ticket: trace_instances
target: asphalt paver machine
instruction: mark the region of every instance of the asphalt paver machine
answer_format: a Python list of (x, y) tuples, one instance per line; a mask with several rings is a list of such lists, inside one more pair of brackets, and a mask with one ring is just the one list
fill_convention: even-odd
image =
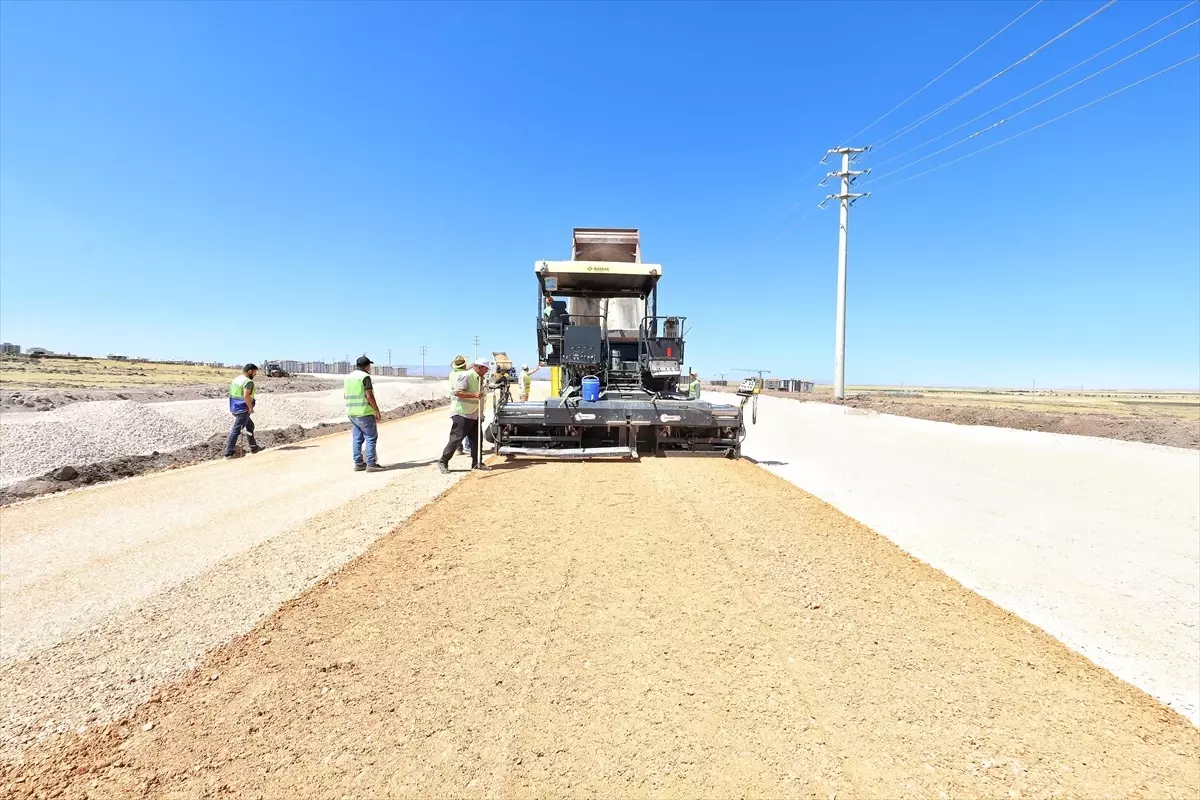
[(553, 370), (552, 397), (540, 402), (499, 401), (485, 435), (501, 455), (586, 458), (684, 454), (738, 457), (745, 433), (742, 411), (746, 396), (736, 405), (688, 398), (683, 370), (685, 317), (658, 314), (658, 287), (663, 274), (662, 265), (641, 262), (639, 235), (637, 229), (574, 229), (571, 260), (534, 262), (538, 304), (535, 324), (539, 361)]

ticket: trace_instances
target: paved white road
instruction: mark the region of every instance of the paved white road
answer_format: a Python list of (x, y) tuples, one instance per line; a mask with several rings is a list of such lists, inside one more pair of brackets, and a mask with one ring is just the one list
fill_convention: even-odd
[(1200, 724), (1200, 452), (1112, 440), (933, 422), (762, 396), (757, 425), (751, 427), (743, 452), (774, 472), (880, 532), (909, 552), (1008, 610), (1045, 629), (1061, 641)]

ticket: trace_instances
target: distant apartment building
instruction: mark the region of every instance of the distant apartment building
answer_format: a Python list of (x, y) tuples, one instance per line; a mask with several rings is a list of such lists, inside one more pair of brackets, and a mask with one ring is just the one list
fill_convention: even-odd
[(17, 344), (7, 343), (0, 343), (0, 354), (7, 355), (21, 355), (21, 346)]
[(330, 371), (334, 374), (348, 374), (353, 371), (354, 367), (350, 362), (343, 361), (333, 363)]
[(281, 369), (290, 373), (298, 373), (304, 371), (302, 368), (302, 363), (296, 360), (283, 360), (279, 362)]

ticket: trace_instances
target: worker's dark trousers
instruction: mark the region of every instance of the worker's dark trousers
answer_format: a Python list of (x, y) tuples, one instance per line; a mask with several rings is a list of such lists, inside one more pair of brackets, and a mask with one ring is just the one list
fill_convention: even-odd
[(469, 439), (473, 466), (477, 466), (480, 462), (480, 445), (477, 434), (478, 420), (458, 415), (451, 416), (452, 424), (450, 438), (442, 453), (440, 461), (448, 466), (450, 460), (460, 447), (464, 439)]
[(224, 455), (229, 456), (234, 455), (238, 437), (244, 428), (252, 451), (257, 451), (259, 447), (254, 435), (254, 423), (249, 412), (234, 413), (234, 423), (227, 440)]

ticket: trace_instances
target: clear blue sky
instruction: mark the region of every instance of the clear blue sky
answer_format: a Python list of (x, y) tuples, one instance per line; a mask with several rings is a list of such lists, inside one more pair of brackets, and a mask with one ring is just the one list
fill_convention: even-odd
[[(553, 4), (282, 3), (6, 3), (0, 13), (0, 338), (59, 350), (237, 361), (260, 357), (329, 358), (362, 353), (411, 365), (425, 343), (433, 363), (470, 350), (471, 336), (522, 361), (533, 358), (534, 259), (568, 257), (572, 226), (639, 226), (646, 260), (665, 264), (660, 311), (690, 316), (689, 359), (705, 376), (749, 366), (826, 381), (832, 377), (837, 211), (810, 213), (815, 161), (997, 31), (1031, 3)], [(1194, 62), (984, 154), (886, 191), (857, 206), (852, 217), (847, 378), (851, 383), (1192, 388), (1200, 384), (1200, 70)], [(880, 162), (1018, 94), (1185, 3), (1123, 1), (875, 156)], [(1007, 66), (1103, 2), (1046, 2), (855, 144), (879, 139)], [(976, 141), (987, 144), (1118, 88), (1200, 51), (1200, 26), (1195, 26)], [(1007, 108), (1019, 109), (1198, 17), (1195, 5), (1149, 32)], [(911, 169), (909, 175), (977, 147), (969, 143)]]

